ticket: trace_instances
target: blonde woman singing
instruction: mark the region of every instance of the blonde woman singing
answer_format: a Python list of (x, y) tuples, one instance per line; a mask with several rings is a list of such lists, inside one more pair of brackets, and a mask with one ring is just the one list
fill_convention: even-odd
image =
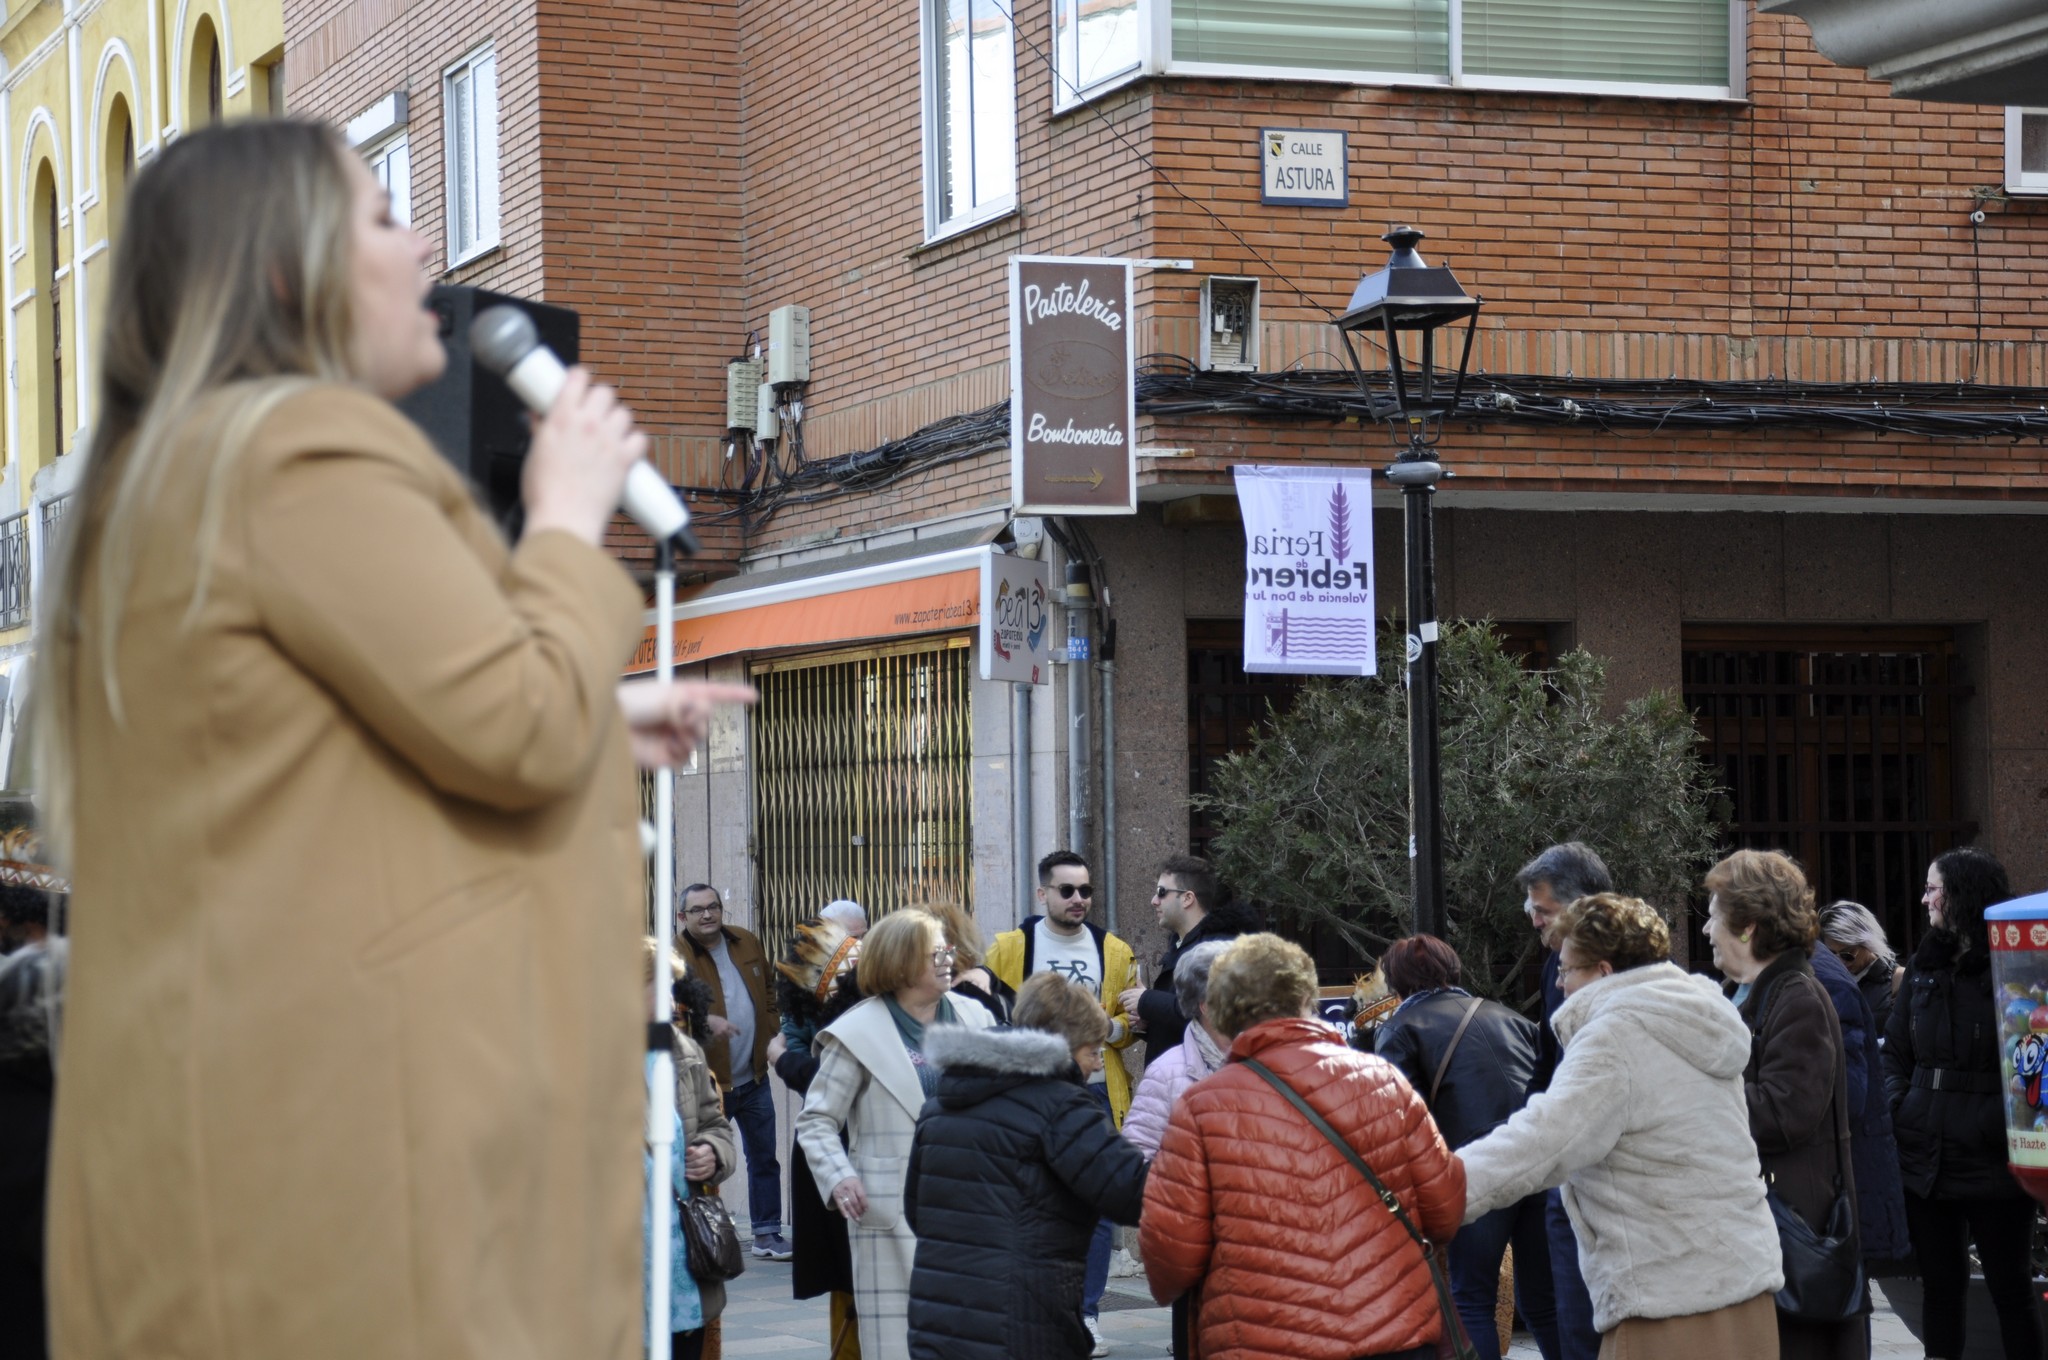
[(71, 988), (60, 1048), (50, 1215), (53, 1351), (57, 1357), (625, 1356), (637, 1352), (642, 1037), (636, 808), (629, 753), (656, 763), (687, 753), (723, 690), (616, 686), (641, 627), (642, 594), (599, 544), (627, 469), (645, 445), (625, 407), (579, 372), (536, 432), (524, 475), (527, 533), (509, 550), (451, 468), (389, 403), (437, 377), (446, 363), (427, 301), (429, 243), (398, 221), (368, 168), (326, 127), (282, 121), (240, 123), (182, 136), (136, 178), (111, 270), (95, 426), (69, 527), (69, 559), (47, 600), (40, 689), (44, 810), (74, 873)]

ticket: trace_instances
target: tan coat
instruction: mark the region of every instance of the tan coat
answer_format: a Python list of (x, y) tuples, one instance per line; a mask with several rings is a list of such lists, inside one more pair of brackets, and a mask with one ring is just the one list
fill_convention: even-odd
[(71, 990), (60, 1056), (50, 1228), (54, 1356), (437, 1360), (638, 1355), (643, 1033), (635, 787), (613, 689), (640, 630), (641, 596), (614, 560), (562, 533), (537, 533), (510, 555), (454, 473), (391, 407), (353, 390), (325, 386), (293, 398), (265, 422), (233, 474), (209, 593), (189, 626), (200, 493), (196, 458), (168, 479), (142, 538), (117, 652), (126, 726), (114, 722), (96, 679), (112, 659), (84, 646)]

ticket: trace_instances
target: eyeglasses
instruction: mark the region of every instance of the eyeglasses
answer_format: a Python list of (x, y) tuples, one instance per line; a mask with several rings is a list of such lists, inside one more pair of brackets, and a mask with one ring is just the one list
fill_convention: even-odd
[(1162, 886), (1156, 887), (1153, 896), (1154, 901), (1173, 895), (1186, 895), (1190, 890)]
[(1560, 976), (1568, 975), (1583, 971), (1597, 971), (1599, 965), (1598, 961), (1586, 964), (1568, 965), (1561, 962), (1558, 971)]
[(944, 947), (933, 950), (932, 959), (934, 965), (948, 963), (954, 959), (957, 950), (951, 947)]
[(722, 913), (722, 904), (713, 903), (699, 906), (682, 908), (679, 914), (686, 917), (697, 916), (714, 916)]
[(1842, 949), (1835, 949), (1830, 951), (1845, 964), (1852, 965), (1859, 952), (1859, 946)]
[(1086, 884), (1076, 885), (1063, 883), (1056, 885), (1051, 885), (1063, 899), (1071, 899), (1077, 896), (1084, 900), (1091, 900), (1094, 890), (1092, 885)]

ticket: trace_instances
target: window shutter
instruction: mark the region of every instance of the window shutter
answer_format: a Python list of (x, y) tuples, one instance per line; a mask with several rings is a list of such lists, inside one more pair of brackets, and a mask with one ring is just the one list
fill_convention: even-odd
[(1173, 57), (1176, 61), (1243, 64), (1311, 69), (1448, 74), (1448, 0), (1172, 0)]
[(1463, 61), (1466, 74), (1565, 80), (1594, 80), (1692, 86), (1728, 86), (1730, 5), (1727, 0), (1463, 0)]

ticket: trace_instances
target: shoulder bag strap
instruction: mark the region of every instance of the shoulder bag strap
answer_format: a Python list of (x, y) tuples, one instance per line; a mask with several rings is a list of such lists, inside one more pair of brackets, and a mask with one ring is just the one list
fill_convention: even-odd
[(1428, 1243), (1412, 1222), (1396, 1197), (1388, 1190), (1363, 1158), (1290, 1086), (1257, 1059), (1245, 1058), (1243, 1063), (1268, 1083), (1286, 1100), (1359, 1171), (1380, 1199), (1426, 1255), (1431, 1255)]
[(1438, 1063), (1433, 1076), (1427, 1098), (1428, 1105), (1434, 1113), (1438, 1093), (1453, 1056), (1482, 1003), (1482, 998), (1472, 997), (1465, 1011)]

